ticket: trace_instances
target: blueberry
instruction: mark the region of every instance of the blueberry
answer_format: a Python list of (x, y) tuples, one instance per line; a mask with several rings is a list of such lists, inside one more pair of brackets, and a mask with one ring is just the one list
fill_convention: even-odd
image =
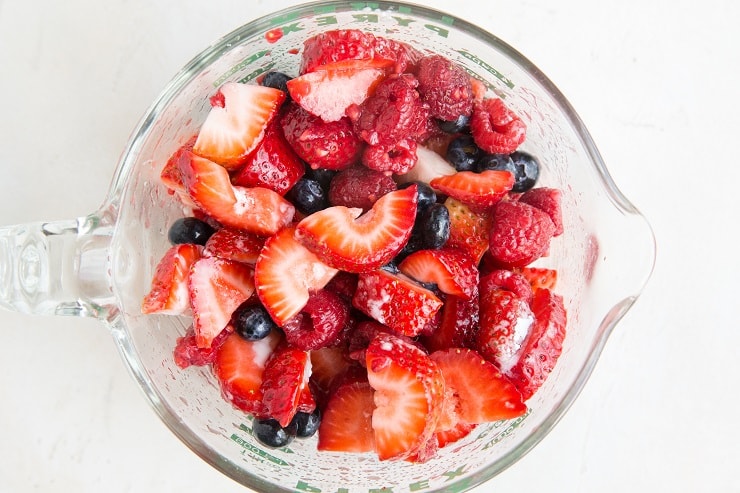
[(235, 310), (232, 318), (232, 322), (234, 329), (240, 336), (246, 340), (253, 341), (260, 340), (268, 336), (276, 325), (263, 306), (243, 304)]
[(290, 424), (286, 427), (282, 427), (276, 419), (262, 419), (253, 421), (252, 432), (256, 439), (265, 445), (274, 448), (283, 447), (291, 443), (296, 436), (297, 430), (295, 424)]
[(450, 218), (448, 209), (442, 204), (434, 204), (420, 216), (417, 221), (421, 235), (422, 245), (424, 249), (440, 249), (447, 241), (450, 234)]
[(397, 274), (399, 273), (399, 269), (397, 264), (394, 260), (390, 262), (382, 266), (381, 265), (381, 269), (391, 273), (393, 274)]
[(488, 170), (506, 170), (515, 173), (514, 163), (509, 154), (485, 154), (478, 160), (478, 171), (480, 172)]
[(515, 183), (511, 191), (518, 193), (524, 192), (532, 188), (535, 184), (539, 175), (539, 165), (534, 157), (521, 151), (517, 151), (509, 155), (505, 154), (486, 154), (481, 157), (478, 162), (478, 171), (493, 170), (504, 170), (509, 171), (515, 176)]
[(469, 125), (470, 117), (463, 114), (458, 116), (455, 120), (447, 121), (441, 120), (437, 120), (437, 124), (438, 128), (444, 132), (449, 133), (455, 133), (464, 132), (468, 129)]
[(317, 408), (311, 413), (297, 412), (288, 426), (296, 425), (296, 436), (299, 438), (307, 438), (313, 436), (318, 430), (321, 420), (321, 411)]
[(172, 245), (188, 243), (204, 245), (210, 237), (215, 231), (215, 229), (203, 221), (193, 217), (187, 217), (176, 220), (171, 226), (168, 232), (168, 238)]
[(291, 77), (281, 72), (276, 71), (272, 71), (266, 73), (263, 78), (261, 84), (266, 87), (270, 87), (276, 89), (278, 89), (288, 94), (287, 82), (292, 79)]
[(329, 190), (331, 181), (337, 173), (337, 171), (322, 168), (316, 169), (308, 168), (304, 177), (312, 179), (318, 182), (321, 186), (327, 195)]
[(409, 239), (401, 251), (392, 262), (399, 263), (406, 257), (415, 251), (427, 249), (439, 249), (446, 243), (449, 238), (450, 232), (450, 219), (448, 209), (442, 204), (435, 203), (423, 211), (418, 214)]
[(417, 214), (426, 209), (437, 201), (437, 197), (435, 191), (426, 183), (419, 181), (415, 181), (409, 182), (399, 185), (398, 189), (404, 189), (414, 184), (417, 184)]
[(511, 154), (511, 158), (514, 164), (515, 170), (515, 184), (512, 191), (519, 193), (524, 192), (534, 187), (539, 176), (540, 166), (537, 160), (530, 154), (521, 151), (517, 151)]
[(472, 136), (468, 135), (462, 135), (450, 141), (446, 153), (446, 157), (448, 161), (458, 171), (475, 171), (477, 168), (476, 164), (482, 153), (480, 149), (475, 143)]
[(328, 204), (327, 194), (318, 181), (304, 176), (287, 192), (286, 196), (301, 213), (308, 215), (326, 208)]

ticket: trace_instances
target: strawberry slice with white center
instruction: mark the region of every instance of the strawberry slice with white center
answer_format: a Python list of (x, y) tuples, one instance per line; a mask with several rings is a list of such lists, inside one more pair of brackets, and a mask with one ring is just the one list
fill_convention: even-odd
[(192, 151), (229, 169), (234, 169), (243, 163), (248, 155), (259, 143), (264, 136), (265, 129), (285, 99), (285, 93), (277, 89), (251, 84), (230, 82), (223, 85), (211, 99), (211, 110), (201, 127)]
[[(447, 403), (460, 423), (477, 424), (515, 418), (525, 413), (527, 408), (523, 401), (522, 396), (513, 383), (493, 365), (474, 350), (463, 348), (452, 348), (432, 353), (430, 357), (438, 366), (444, 378)], [(449, 430), (455, 428), (458, 423), (450, 423), (445, 429)]]
[(295, 228), (289, 227), (282, 230), (267, 240), (255, 264), (255, 282), (257, 294), (263, 305), (275, 322), (281, 326), (299, 313), (309, 299), (309, 293), (323, 288), (338, 271), (322, 262), (318, 257), (294, 238)]
[(264, 236), (272, 235), (292, 221), (295, 211), (293, 205), (277, 193), (267, 188), (257, 187), (248, 188), (232, 185), (228, 172), (224, 167), (210, 160), (198, 156), (191, 152), (185, 151), (179, 154), (178, 165), (184, 186), (195, 204), (209, 215), (222, 224)]
[(372, 416), (372, 426), (374, 431), (375, 449), (380, 460), (405, 459), (415, 453), (432, 437), (441, 413), (444, 394), (444, 382), (442, 374), (437, 366), (423, 350), (393, 335), (379, 333), (366, 349), (366, 364), (369, 383), (375, 391), (374, 396), (375, 409)]
[(219, 333), (227, 327), (235, 310), (254, 293), (253, 271), (250, 267), (242, 263), (213, 257), (203, 257), (194, 263), (191, 268), (188, 284), (190, 295), (190, 301), (193, 312), (193, 324), (195, 332), (197, 346), (203, 348), (209, 348), (213, 340)]
[(419, 250), (406, 257), (399, 265), (399, 271), (421, 282), (428, 283), (435, 283), (442, 292), (466, 299), (470, 299), (476, 292), (479, 279), (479, 275), (477, 267), (469, 256), (463, 252), (444, 249), (440, 250)]
[(318, 432), (318, 442), (317, 447), (318, 451), (351, 452), (356, 453), (371, 452), (375, 450), (372, 422), (373, 411), (375, 407), (374, 400), (374, 391), (368, 382), (366, 375), (342, 380), (331, 394), (324, 410)]
[(221, 388), (224, 398), (238, 408), (246, 412), (254, 414), (256, 418), (268, 417), (262, 399), (261, 384), (266, 363), (282, 339), (279, 331), (272, 331), (265, 338), (255, 341), (247, 341), (235, 332), (231, 332), (217, 349), (214, 359), (212, 368)]
[(159, 261), (152, 279), (150, 290), (146, 295), (142, 303), (142, 313), (147, 314), (158, 313), (170, 315), (180, 315), (190, 312), (190, 307), (188, 285), (188, 278), (191, 266), (202, 256), (202, 247), (194, 244), (178, 244), (170, 248)]
[(327, 264), (342, 270), (359, 273), (372, 271), (387, 263), (397, 255), (409, 239), (416, 218), (417, 198), (416, 184), (407, 188), (388, 193), (376, 201), (370, 210), (363, 214), (361, 208), (349, 208), (342, 206), (333, 206), (311, 214), (299, 222), (296, 228), (296, 238)]
[(436, 190), (461, 202), (477, 210), (490, 208), (497, 203), (513, 188), (515, 180), (512, 172), (501, 170), (486, 170), (479, 173), (468, 171), (461, 171), (452, 175), (442, 176), (432, 179), (429, 184)]
[[(320, 67), (313, 71), (287, 81), (288, 90), (293, 100), (310, 113), (320, 117), (323, 121), (330, 122), (339, 120), (346, 115), (346, 111), (349, 106), (361, 104), (373, 91), (375, 87), (386, 75), (386, 69), (372, 66), (364, 61), (356, 60), (349, 60)], [(392, 64), (387, 62), (388, 67)]]

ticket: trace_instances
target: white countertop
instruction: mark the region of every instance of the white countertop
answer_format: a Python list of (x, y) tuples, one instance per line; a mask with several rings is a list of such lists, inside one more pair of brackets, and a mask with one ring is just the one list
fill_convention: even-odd
[[(737, 461), (740, 456), (740, 323), (736, 312), (740, 267), (737, 255), (740, 166), (728, 147), (740, 133), (740, 29), (740, 3), (729, 0), (695, 2), (668, 0), (487, 2), (484, 10), (475, 2), (427, 0), (426, 4), (476, 22), (519, 49), (558, 85), (588, 126), (617, 184), (653, 224), (658, 244), (657, 266), (644, 294), (615, 330), (584, 392), (555, 429), (522, 460), (477, 491), (610, 492), (740, 492)], [(148, 105), (183, 64), (213, 40), (256, 17), (296, 1), (90, 0), (46, 1), (0, 0), (0, 225), (78, 217), (97, 209), (127, 138)], [(106, 329), (95, 320), (25, 316), (0, 311), (0, 492), (64, 492), (246, 491), (183, 447), (151, 411), (133, 380), (129, 376)]]

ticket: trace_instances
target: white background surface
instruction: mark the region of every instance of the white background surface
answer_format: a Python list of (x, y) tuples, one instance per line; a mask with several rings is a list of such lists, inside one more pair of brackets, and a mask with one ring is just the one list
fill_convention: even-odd
[[(659, 247), (654, 274), (642, 297), (616, 329), (582, 395), (552, 433), (526, 457), (478, 491), (605, 492), (740, 492), (737, 462), (740, 457), (740, 326), (737, 300), (740, 271), (737, 254), (740, 169), (737, 152), (730, 145), (738, 140), (740, 72), (740, 3), (732, 1), (629, 0), (598, 2), (575, 0), (487, 1), (485, 10), (475, 2), (429, 0), (425, 3), (479, 24), (510, 43), (542, 69), (567, 96), (588, 126), (618, 185), (652, 222)], [(183, 64), (217, 38), (257, 16), (296, 3), (291, 1), (95, 0), (0, 0), (0, 224), (72, 218), (94, 211), (103, 198), (121, 150), (145, 109)], [(160, 422), (127, 372), (105, 327), (92, 320), (28, 317), (0, 311), (0, 492), (55, 492), (246, 491), (192, 454)]]

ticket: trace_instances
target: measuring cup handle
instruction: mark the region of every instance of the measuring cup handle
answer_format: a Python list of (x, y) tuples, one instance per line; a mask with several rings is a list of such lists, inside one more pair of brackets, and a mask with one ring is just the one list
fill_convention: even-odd
[(28, 314), (79, 316), (105, 318), (114, 305), (110, 276), (110, 255), (109, 248), (113, 221), (106, 221), (105, 214), (96, 213), (73, 220), (29, 223), (0, 228), (0, 307)]

